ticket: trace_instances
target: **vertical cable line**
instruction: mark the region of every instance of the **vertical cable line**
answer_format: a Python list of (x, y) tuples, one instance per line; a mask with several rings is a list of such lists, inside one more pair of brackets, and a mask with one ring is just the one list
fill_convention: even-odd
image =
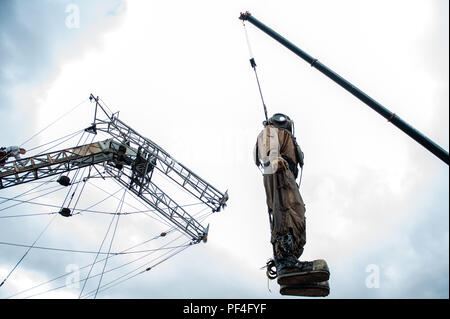
[[(13, 200), (19, 197), (24, 196), (28, 193), (29, 193), (36, 190), (37, 189), (55, 180), (54, 176), (53, 178), (45, 182), (40, 181), (42, 182), (37, 186), (32, 188), (20, 194), (10, 198), (8, 198), (0, 202), (0, 205), (7, 202), (11, 200)], [(0, 209), (0, 211), (2, 210), (4, 209)]]
[[(33, 148), (29, 149), (27, 149), (27, 152), (29, 152), (40, 148), (51, 144), (59, 141), (63, 139), (67, 139), (66, 140), (56, 145), (51, 147), (52, 148), (46, 149), (48, 150), (55, 147), (55, 146), (59, 145), (64, 142), (68, 140), (73, 137), (74, 137), (78, 134), (82, 133), (85, 130), (83, 129), (78, 131), (77, 131), (64, 136), (54, 140), (41, 145), (39, 145)], [(45, 153), (45, 151), (39, 153), (36, 155), (39, 155), (43, 153)]]
[(62, 115), (55, 120), (39, 131), (29, 138), (24, 142), (21, 145), (20, 143), (20, 147), (21, 147), (37, 136), (63, 118), (72, 112), (76, 109), (81, 105), (86, 102), (87, 102), (88, 99), (85, 99), (79, 103), (72, 108), (67, 112)]
[(259, 92), (263, 106), (264, 113), (265, 117), (265, 120), (268, 121), (268, 115), (266, 106), (262, 92), (262, 91), (259, 79), (256, 68), (256, 64), (255, 59), (254, 59), (248, 34), (244, 21), (242, 21), (243, 26), (248, 48), (249, 53), (250, 57), (250, 62), (251, 66), (254, 71), (258, 87)]
[[(76, 182), (77, 185), (73, 193), (74, 194), (75, 194), (79, 186), (79, 182), (80, 182), (84, 179), (81, 177), (83, 177), (85, 172), (88, 167), (87, 166), (83, 168), (79, 181), (76, 181), (72, 184), (75, 184)], [(75, 210), (79, 200), (83, 192), (86, 185), (86, 182), (84, 182), (80, 192), (79, 193), (76, 201), (72, 210), (73, 211)], [(67, 206), (70, 206), (71, 203), (73, 198), (73, 194), (72, 196)], [(94, 135), (91, 140), (90, 143), (91, 145), (95, 137), (95, 135)], [(86, 143), (87, 139), (86, 139), (84, 144)], [(90, 171), (90, 168), (89, 169)]]
[(2, 286), (16, 269), (23, 260), (38, 241), (48, 228), (55, 219), (56, 215), (52, 217), (50, 221), (46, 226), (35, 240), (33, 243), (27, 250), (24, 254), (19, 260), (13, 268), (7, 275), (4, 279), (0, 284), (0, 288)]
[[(83, 286), (79, 295), (79, 299), (80, 299), (85, 288), (86, 284), (90, 277), (93, 267), (96, 262), (104, 243), (113, 223), (116, 216), (116, 214), (114, 214), (109, 225), (106, 233), (103, 239), (95, 258), (94, 261), (83, 284)], [(119, 205), (120, 207), (120, 202)]]
[(5, 210), (16, 206), (21, 205), (19, 204), (29, 203), (33, 200), (37, 198), (51, 194), (56, 192), (61, 189), (58, 188), (58, 189), (51, 190), (51, 191), (42, 195), (38, 195), (30, 199), (26, 200), (18, 200), (12, 199), (10, 200), (17, 201), (19, 202), (15, 204), (14, 204), (4, 208), (0, 209), (0, 213)]
[[(68, 197), (72, 190), (74, 184), (72, 183), (61, 206), (62, 209), (64, 207)], [(75, 182), (80, 171), (79, 169), (77, 170), (76, 170), (73, 178), (72, 178)], [(79, 146), (81, 141), (83, 137), (85, 132), (84, 131), (76, 145), (77, 146)], [(75, 190), (73, 194), (72, 192), (72, 195), (68, 205), (66, 206), (69, 206), (73, 197), (75, 193)], [(85, 137), (84, 144), (85, 144), (88, 138), (88, 136)], [(77, 188), (79, 184), (77, 184), (76, 188)]]
[[(64, 274), (30, 288), (24, 290), (16, 293), (6, 298), (9, 299), (18, 295), (50, 283), (70, 275), (76, 270)], [(162, 237), (159, 235), (151, 238), (141, 243), (132, 246), (120, 252), (118, 255), (126, 253), (127, 251)], [(130, 264), (142, 259), (156, 252), (157, 251), (153, 251), (132, 261), (106, 271), (105, 274), (112, 271), (123, 267)], [(43, 292), (37, 293), (32, 295), (24, 298), (29, 298), (66, 287), (68, 285), (64, 284), (63, 286), (56, 287)], [(77, 269), (81, 270), (91, 266), (93, 264), (89, 264)], [(179, 237), (162, 246), (161, 249), (182, 236), (180, 235)], [(94, 263), (99, 263), (105, 260), (106, 258), (97, 261)], [(90, 277), (93, 278), (100, 275), (97, 274)], [(78, 283), (85, 280), (84, 278), (75, 283)], [(171, 232), (173, 230), (169, 230), (165, 233)], [(88, 295), (93, 293), (92, 290)], [(113, 257), (116, 255), (112, 256)]]
[[(120, 284), (131, 279), (148, 271), (152, 269), (163, 262), (180, 253), (193, 244), (192, 242), (188, 242), (188, 243), (180, 247), (173, 248), (172, 250), (167, 252), (147, 262), (143, 265), (139, 266), (133, 270), (109, 282), (102, 286), (100, 292), (102, 292)], [(214, 213), (210, 212), (200, 217), (196, 217), (201, 221), (205, 220), (209, 216)], [(159, 259), (170, 253), (172, 251), (172, 254), (160, 261), (152, 265), (148, 266), (150, 263), (154, 262)], [(144, 266), (147, 268), (126, 278), (122, 280), (119, 280), (137, 271)], [(175, 241), (184, 236), (181, 233), (179, 236), (168, 243), (166, 245)], [(86, 298), (94, 292), (92, 291), (81, 297)], [(208, 208), (205, 208), (193, 215), (196, 216), (202, 212)], [(178, 248), (181, 248), (177, 251), (174, 251)]]
[(111, 249), (116, 232), (119, 221), (121, 211), (122, 211), (123, 204), (126, 193), (126, 189), (125, 189), (117, 211), (117, 218), (115, 226), (112, 237), (110, 243), (107, 256), (106, 257), (102, 272), (99, 280), (96, 292), (95, 291), (94, 299), (96, 299), (105, 271), (108, 260), (110, 255)]
[[(157, 249), (151, 251), (144, 255), (126, 263), (105, 271), (105, 274), (121, 268), (145, 258), (155, 253), (160, 250), (164, 250), (170, 244), (184, 236), (179, 234), (179, 236), (171, 240)], [(9, 299), (55, 281), (57, 280), (71, 275), (74, 271), (61, 275), (35, 286), (21, 291), (7, 297)], [(145, 265), (141, 265), (134, 270), (111, 281), (101, 286), (99, 292), (101, 292), (119, 284), (128, 279), (126, 279), (116, 284), (113, 283), (136, 271)], [(161, 235), (157, 235), (138, 244), (136, 244), (112, 256), (114, 257), (118, 255), (125, 254), (130, 250), (148, 243), (154, 240), (161, 238)], [(23, 298), (30, 298), (60, 289), (64, 288), (68, 285), (64, 284), (64, 285), (31, 295)], [(205, 215), (197, 216), (207, 209), (206, 207), (193, 215), (201, 221), (205, 220), (209, 216), (213, 214), (211, 211)], [(78, 270), (81, 270), (103, 261), (107, 258), (106, 257), (93, 263), (83, 266)], [(170, 252), (169, 251), (161, 255), (152, 259), (152, 260), (145, 263), (146, 265), (157, 260)], [(173, 251), (177, 248), (188, 247), (192, 245), (189, 243), (181, 246), (169, 248)], [(177, 228), (173, 226), (164, 233), (168, 234), (174, 231)], [(92, 290), (81, 297), (84, 298), (93, 294), (95, 290)], [(89, 277), (92, 278), (99, 276), (101, 274), (96, 274)], [(85, 278), (78, 280), (78, 283), (85, 280)], [(101, 289), (111, 284), (113, 286)]]

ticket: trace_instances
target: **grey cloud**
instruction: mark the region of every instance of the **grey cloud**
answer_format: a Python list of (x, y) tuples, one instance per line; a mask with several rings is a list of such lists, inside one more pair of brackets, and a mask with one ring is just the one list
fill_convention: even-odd
[[(101, 36), (120, 24), (125, 8), (123, 0), (88, 1), (84, 0), (72, 1), (21, 1), (7, 0), (0, 3), (0, 117), (6, 122), (15, 116), (23, 117), (23, 111), (29, 120), (33, 118), (36, 97), (45, 96), (47, 88), (58, 75), (63, 64), (69, 60), (79, 57), (92, 47), (101, 46)], [(66, 7), (69, 3), (78, 6), (80, 14), (80, 28), (67, 28), (65, 20), (71, 12), (66, 12)], [(0, 136), (8, 136), (12, 130), (4, 125), (0, 130)], [(16, 94), (20, 95), (20, 103), (18, 100)], [(25, 127), (33, 123), (24, 123)], [(37, 90), (33, 85), (38, 85)]]

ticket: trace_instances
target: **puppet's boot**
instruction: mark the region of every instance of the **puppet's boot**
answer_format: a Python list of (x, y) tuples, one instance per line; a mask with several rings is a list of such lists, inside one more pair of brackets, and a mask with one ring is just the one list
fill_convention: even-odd
[(311, 283), (324, 282), (329, 279), (330, 273), (326, 261), (321, 259), (312, 261), (299, 261), (294, 255), (292, 238), (290, 234), (281, 237), (278, 240), (280, 254), (275, 256), (274, 259), (276, 270), (277, 282), (281, 285), (299, 285)]
[(326, 282), (321, 282), (311, 283), (299, 285), (280, 285), (280, 294), (283, 295), (304, 296), (307, 297), (325, 297), (329, 295), (330, 289), (328, 281), (324, 281)]
[(326, 261), (321, 259), (312, 261), (299, 261), (293, 257), (288, 257), (286, 258), (275, 258), (275, 262), (277, 270), (277, 282), (281, 285), (298, 285), (310, 283), (314, 283), (328, 281), (330, 274)]

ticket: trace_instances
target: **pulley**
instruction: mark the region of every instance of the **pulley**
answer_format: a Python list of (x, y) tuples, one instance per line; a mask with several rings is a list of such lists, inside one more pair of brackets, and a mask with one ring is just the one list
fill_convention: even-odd
[(69, 208), (62, 208), (59, 213), (61, 215), (65, 217), (69, 217), (72, 216), (71, 211)]
[(60, 176), (58, 180), (57, 181), (60, 185), (65, 186), (69, 186), (70, 184), (70, 178), (67, 176)]

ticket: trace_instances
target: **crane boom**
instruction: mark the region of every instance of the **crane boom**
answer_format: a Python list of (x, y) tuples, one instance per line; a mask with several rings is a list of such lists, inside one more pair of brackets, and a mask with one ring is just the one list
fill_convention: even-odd
[(407, 123), (397, 115), (393, 113), (349, 82), (301, 49), (251, 15), (248, 11), (240, 14), (240, 20), (249, 22), (273, 38), (287, 48), (314, 67), (352, 94), (370, 107), (424, 147), (448, 165), (449, 163), (449, 153), (430, 139)]
[(109, 151), (111, 146), (111, 140), (106, 140), (76, 147), (55, 151), (10, 162), (0, 168), (0, 189), (6, 188), (32, 181), (60, 174), (83, 167), (98, 164), (113, 159), (113, 153)]

